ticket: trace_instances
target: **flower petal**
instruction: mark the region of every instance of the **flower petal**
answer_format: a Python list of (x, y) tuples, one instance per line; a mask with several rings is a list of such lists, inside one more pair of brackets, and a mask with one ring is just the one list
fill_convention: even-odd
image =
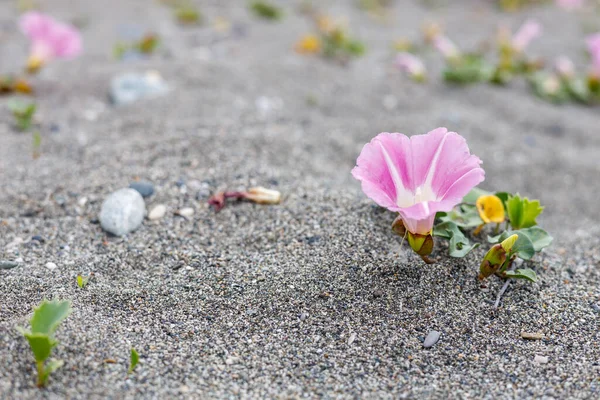
[(386, 132), (378, 135), (364, 146), (357, 160), (357, 165), (352, 171), (353, 176), (362, 182), (362, 186), (364, 193), (378, 204), (395, 212), (402, 208), (413, 204), (413, 192), (411, 172), (411, 166), (410, 140), (403, 134)]
[(484, 171), (478, 166), (482, 163), (478, 157), (471, 155), (465, 139), (461, 136), (454, 132), (448, 132), (446, 128), (439, 128), (426, 135), (413, 136), (411, 140), (413, 144), (413, 160), (418, 160), (419, 165), (414, 165), (415, 175), (415, 185), (422, 187), (424, 200), (432, 200), (452, 199), (458, 202), (467, 194), (469, 190), (484, 179)]
[(454, 201), (446, 200), (440, 201), (428, 201), (418, 203), (411, 207), (400, 210), (400, 214), (407, 230), (413, 233), (422, 234), (429, 234), (433, 227), (435, 216), (437, 212), (444, 212), (451, 211), (456, 204)]
[(81, 36), (78, 30), (73, 26), (57, 21), (51, 17), (45, 15), (38, 12), (29, 12), (20, 17), (20, 27), (24, 34), (29, 38), (32, 43), (32, 51), (35, 56), (47, 58), (60, 57), (67, 58), (76, 56), (81, 52), (82, 46)]

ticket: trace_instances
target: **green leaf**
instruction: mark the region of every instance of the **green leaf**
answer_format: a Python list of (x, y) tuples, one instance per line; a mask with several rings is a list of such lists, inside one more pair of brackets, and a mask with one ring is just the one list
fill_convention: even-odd
[(43, 379), (44, 382), (46, 382), (49, 375), (53, 372), (60, 368), (64, 365), (64, 361), (62, 360), (56, 359), (52, 359), (46, 364), (45, 371)]
[(262, 0), (258, 0), (251, 3), (250, 8), (254, 13), (256, 15), (260, 17), (265, 19), (276, 20), (281, 19), (284, 13), (276, 6), (266, 1)]
[(354, 56), (359, 56), (363, 55), (366, 51), (366, 46), (361, 41), (353, 39), (349, 39), (345, 44), (345, 50), (350, 54)]
[(479, 197), (492, 194), (492, 193), (476, 187), (475, 186), (462, 200), (463, 203), (470, 203), (475, 204), (477, 200)]
[(457, 224), (451, 221), (446, 221), (435, 226), (433, 232), (434, 236), (442, 237), (449, 240), (449, 255), (452, 257), (458, 257), (458, 258), (466, 256), (472, 249), (476, 248), (479, 244), (470, 245), (469, 241), (459, 228)]
[(469, 54), (464, 56), (458, 61), (453, 63), (449, 63), (443, 73), (444, 79), (449, 82), (460, 84), (465, 84), (490, 80), (493, 75), (495, 69), (486, 62), (484, 58), (477, 54)]
[(129, 367), (128, 374), (132, 373), (139, 361), (139, 355), (135, 349), (133, 348), (131, 348), (130, 359), (130, 365)]
[(522, 234), (520, 233), (527, 235), (531, 241), (533, 245), (535, 252), (540, 252), (544, 248), (549, 246), (553, 242), (553, 237), (549, 235), (546, 231), (541, 228), (537, 226), (533, 226), (533, 227), (522, 229), (515, 233)]
[(509, 270), (505, 272), (505, 276), (508, 278), (519, 279), (523, 279), (527, 280), (531, 282), (535, 282), (537, 281), (537, 277), (536, 272), (532, 270), (527, 268), (525, 269), (518, 269), (514, 271)]
[(499, 198), (500, 198), (503, 204), (505, 211), (507, 211), (507, 206), (506, 204), (508, 200), (508, 199), (513, 195), (507, 192), (497, 192), (493, 194)]
[(439, 216), (439, 219), (443, 222), (453, 222), (459, 227), (466, 229), (476, 227), (484, 223), (480, 216), (476, 206), (463, 204), (463, 205), (456, 207), (451, 211)]
[(62, 321), (68, 317), (72, 310), (70, 301), (62, 301), (54, 300), (52, 301), (44, 300), (38, 307), (34, 309), (34, 314), (31, 320), (31, 333), (42, 333), (51, 337), (58, 326)]
[(541, 206), (539, 200), (530, 200), (526, 197), (522, 198), (518, 194), (508, 199), (506, 203), (507, 211), (511, 226), (516, 230), (523, 228), (528, 228), (537, 225), (536, 217), (543, 212), (544, 207)]
[(77, 285), (82, 289), (87, 285), (90, 278), (90, 276), (84, 277), (80, 275), (78, 275), (77, 278)]
[(38, 362), (42, 362), (46, 360), (50, 355), (53, 347), (55, 347), (58, 342), (56, 340), (52, 339), (45, 334), (40, 333), (22, 332), (27, 339), (34, 354), (35, 360)]

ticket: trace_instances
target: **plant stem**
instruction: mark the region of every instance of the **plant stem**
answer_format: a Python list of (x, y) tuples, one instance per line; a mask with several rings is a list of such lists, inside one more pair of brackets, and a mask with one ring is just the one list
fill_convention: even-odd
[(44, 375), (45, 377), (44, 365), (44, 361), (38, 361), (36, 362), (37, 368), (37, 375), (38, 373), (37, 380), (37, 387), (43, 387), (45, 384)]
[(496, 309), (499, 307), (500, 301), (503, 295), (507, 289), (511, 281), (510, 277), (505, 283), (499, 292), (497, 296), (496, 301), (494, 305), (495, 310)]

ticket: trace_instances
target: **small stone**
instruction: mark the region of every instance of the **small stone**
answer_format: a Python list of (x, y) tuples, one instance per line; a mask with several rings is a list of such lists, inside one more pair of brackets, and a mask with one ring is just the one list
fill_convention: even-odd
[(436, 344), (439, 339), (441, 335), (438, 331), (430, 331), (423, 343), (423, 347), (425, 348), (429, 348)]
[(230, 357), (228, 358), (227, 358), (225, 362), (226, 362), (227, 365), (231, 365), (235, 364), (238, 360), (237, 357)]
[(525, 332), (521, 332), (521, 336), (523, 339), (532, 340), (540, 340), (545, 338), (545, 335), (542, 333), (535, 333)]
[(149, 71), (141, 74), (135, 73), (128, 73), (116, 76), (111, 80), (110, 87), (110, 97), (112, 102), (116, 105), (123, 105), (132, 103), (141, 99), (157, 97), (166, 94), (170, 89), (158, 72), (154, 71)]
[(32, 241), (37, 241), (41, 243), (45, 242), (44, 238), (42, 236), (38, 235), (34, 235), (33, 237), (32, 235)]
[(352, 345), (352, 344), (356, 339), (357, 336), (356, 333), (351, 333), (351, 334), (348, 339), (347, 343), (348, 345)]
[(6, 245), (6, 249), (9, 250), (20, 245), (20, 244), (24, 242), (24, 240), (20, 237), (15, 237), (11, 242)]
[(255, 309), (247, 309), (246, 312), (247, 315), (252, 316), (256, 314), (257, 314), (257, 310)]
[(535, 363), (540, 364), (545, 364), (549, 362), (549, 358), (547, 356), (535, 355), (534, 360)]
[(20, 264), (16, 261), (0, 260), (0, 269), (3, 270), (11, 269), (16, 267)]
[(85, 206), (87, 204), (88, 198), (86, 197), (81, 197), (78, 201), (78, 205), (81, 207)]
[(187, 218), (191, 217), (194, 213), (194, 209), (190, 207), (185, 207), (187, 208), (183, 208), (177, 211), (176, 214), (185, 218)]
[(50, 270), (53, 270), (57, 268), (57, 264), (56, 264), (52, 262), (47, 262), (45, 265), (46, 268)]
[(155, 191), (154, 186), (151, 182), (145, 181), (140, 181), (138, 182), (134, 182), (129, 185), (129, 188), (133, 189), (140, 193), (144, 198), (150, 197), (154, 192)]
[(157, 220), (163, 218), (166, 213), (167, 209), (165, 205), (160, 204), (156, 206), (149, 212), (148, 217), (149, 220)]
[(302, 320), (306, 320), (308, 318), (309, 314), (307, 313), (301, 313), (299, 317), (301, 321)]
[(102, 205), (99, 217), (100, 223), (104, 230), (116, 236), (122, 236), (139, 228), (143, 221), (145, 214), (145, 203), (140, 193), (133, 189), (129, 188), (124, 188), (114, 192), (107, 197)]

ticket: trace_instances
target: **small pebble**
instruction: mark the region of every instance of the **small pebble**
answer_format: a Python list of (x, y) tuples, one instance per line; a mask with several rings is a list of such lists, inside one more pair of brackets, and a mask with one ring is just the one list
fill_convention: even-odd
[(85, 206), (87, 204), (88, 198), (86, 197), (81, 197), (78, 201), (78, 205), (81, 207)]
[(544, 339), (545, 335), (542, 333), (535, 333), (523, 332), (522, 331), (521, 336), (523, 339), (532, 340), (539, 340)]
[(534, 360), (535, 363), (540, 364), (545, 364), (549, 362), (549, 358), (547, 356), (535, 355)]
[(352, 333), (349, 337), (347, 343), (348, 345), (352, 345), (352, 344), (356, 339), (357, 336), (356, 333)]
[(139, 228), (143, 221), (145, 214), (145, 203), (140, 193), (133, 189), (129, 188), (125, 188), (116, 191), (109, 195), (102, 204), (101, 211), (99, 216), (100, 224), (104, 230), (116, 236), (122, 236)]
[(0, 261), (0, 269), (5, 270), (14, 268), (18, 266), (19, 264), (19, 263), (15, 261), (1, 260)]
[(149, 212), (148, 217), (149, 220), (157, 220), (163, 218), (166, 213), (167, 209), (165, 205), (160, 204), (156, 206)]
[(166, 94), (170, 89), (158, 72), (150, 71), (142, 74), (134, 73), (128, 73), (116, 76), (110, 83), (110, 98), (115, 105), (124, 105), (132, 103), (145, 98), (154, 98)]
[(57, 264), (56, 264), (52, 262), (47, 262), (45, 265), (46, 268), (50, 270), (53, 270), (57, 268)]
[(439, 339), (441, 335), (438, 331), (430, 331), (423, 343), (423, 347), (425, 348), (429, 348), (436, 344)]
[(178, 215), (186, 218), (191, 217), (194, 213), (194, 209), (190, 207), (186, 207), (179, 210), (175, 213)]
[(151, 182), (145, 181), (140, 181), (138, 182), (134, 182), (129, 185), (129, 188), (133, 189), (140, 193), (144, 198), (150, 197), (154, 192), (155, 191), (154, 186)]

